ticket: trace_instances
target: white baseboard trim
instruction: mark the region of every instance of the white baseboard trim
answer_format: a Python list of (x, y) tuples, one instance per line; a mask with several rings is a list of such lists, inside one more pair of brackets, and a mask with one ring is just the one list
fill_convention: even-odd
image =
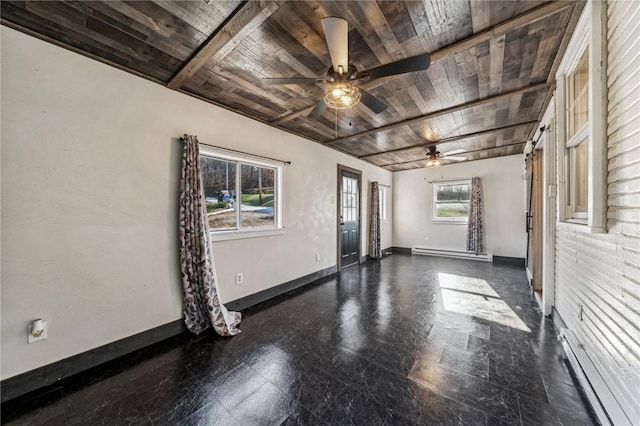
[(480, 261), (493, 262), (493, 255), (486, 253), (481, 253), (477, 254), (472, 252), (463, 251), (447, 250), (417, 247), (413, 247), (411, 250), (412, 254), (421, 255), (427, 255), (443, 257), (456, 258), (461, 258), (475, 260)]
[(602, 425), (629, 425), (633, 423), (626, 414), (618, 401), (607, 385), (605, 381), (585, 350), (572, 331), (566, 328), (561, 328), (560, 333), (563, 347), (577, 377), (599, 420)]

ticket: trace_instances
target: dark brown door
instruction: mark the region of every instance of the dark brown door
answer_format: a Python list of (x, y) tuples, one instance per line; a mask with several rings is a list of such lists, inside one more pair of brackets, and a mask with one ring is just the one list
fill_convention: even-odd
[(340, 269), (359, 262), (360, 254), (359, 246), (360, 236), (360, 173), (341, 167), (339, 169), (339, 206), (338, 210), (339, 218), (339, 237)]

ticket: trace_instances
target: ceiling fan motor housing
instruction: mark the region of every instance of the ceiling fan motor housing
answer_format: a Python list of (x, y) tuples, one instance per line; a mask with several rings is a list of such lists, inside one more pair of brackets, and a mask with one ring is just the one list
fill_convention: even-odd
[[(353, 64), (349, 64), (347, 72), (342, 74), (335, 70), (333, 66), (330, 66), (327, 72), (326, 82), (333, 83), (338, 81), (341, 82), (346, 82), (348, 81), (353, 82), (356, 78), (358, 73), (357, 69)], [(362, 80), (358, 80), (359, 82)]]
[(441, 155), (442, 154), (438, 151), (437, 150), (436, 146), (432, 146), (429, 148), (429, 152), (426, 153), (426, 157), (427, 156), (431, 159), (435, 159), (440, 157)]

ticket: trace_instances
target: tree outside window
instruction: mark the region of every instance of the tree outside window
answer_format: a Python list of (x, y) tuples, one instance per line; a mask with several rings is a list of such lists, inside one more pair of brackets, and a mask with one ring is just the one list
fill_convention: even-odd
[(205, 156), (201, 156), (201, 172), (204, 190), (209, 227), (212, 232), (221, 231), (263, 229), (276, 228), (278, 223), (278, 213), (276, 207), (278, 168), (249, 163), (242, 161)]
[(433, 221), (439, 221), (457, 222), (466, 223), (468, 221), (471, 186), (470, 181), (457, 181), (459, 182), (439, 183), (434, 183), (434, 200)]

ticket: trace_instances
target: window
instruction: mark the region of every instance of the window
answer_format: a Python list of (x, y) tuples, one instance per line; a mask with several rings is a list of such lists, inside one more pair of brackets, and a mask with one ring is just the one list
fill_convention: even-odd
[(386, 221), (387, 219), (387, 190), (388, 188), (383, 186), (379, 186), (379, 217), (381, 221)]
[(434, 183), (433, 188), (433, 198), (434, 202), (433, 217), (433, 221), (441, 221), (463, 223), (467, 223), (468, 219), (471, 188), (471, 181), (455, 181), (457, 182), (438, 183)]
[(209, 226), (212, 234), (266, 230), (281, 228), (279, 189), (281, 169), (278, 165), (266, 164), (242, 158), (235, 158), (212, 151), (201, 149), (201, 173)]
[(603, 66), (603, 41), (602, 18), (604, 11), (601, 1), (588, 1), (584, 9), (558, 69), (556, 77), (557, 85), (557, 120), (559, 220), (586, 226), (585, 230), (592, 232), (606, 232), (606, 124), (603, 117), (604, 105), (606, 98), (604, 82), (606, 71)]
[(588, 105), (589, 84), (588, 61), (588, 50), (585, 49), (575, 69), (572, 70), (566, 78), (565, 92), (566, 100), (566, 150), (567, 168), (566, 172), (567, 216), (573, 219), (584, 220), (588, 219), (588, 114), (589, 110)]

